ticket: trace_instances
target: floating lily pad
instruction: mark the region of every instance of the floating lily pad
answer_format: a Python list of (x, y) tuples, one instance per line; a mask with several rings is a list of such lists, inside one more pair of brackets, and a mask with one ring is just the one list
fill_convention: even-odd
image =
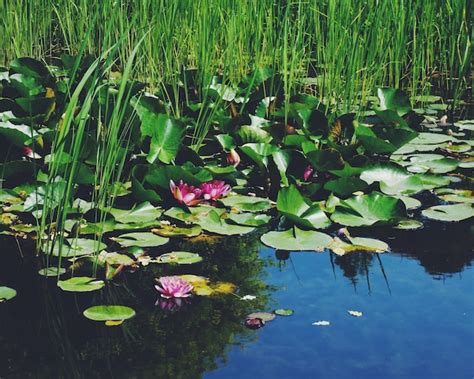
[(474, 217), (474, 207), (470, 204), (466, 204), (443, 205), (434, 206), (429, 208), (422, 211), (422, 215), (428, 218), (440, 221), (455, 222), (470, 219), (468, 218)]
[(410, 143), (414, 145), (421, 144), (427, 144), (434, 145), (450, 141), (458, 141), (453, 137), (445, 134), (435, 133), (429, 133), (423, 132), (425, 133), (419, 133), (417, 137), (410, 142)]
[(235, 208), (241, 211), (255, 212), (264, 211), (270, 209), (272, 205), (268, 199), (254, 196), (237, 195), (233, 195), (219, 200), (224, 206), (229, 207)]
[[(100, 241), (91, 239), (79, 238), (74, 239), (65, 239), (68, 244), (64, 244), (61, 251), (61, 257), (70, 257), (86, 255), (93, 254), (98, 252), (106, 248), (106, 244), (105, 244)], [(56, 243), (52, 251), (52, 256), (60, 256), (60, 250), (59, 243)]]
[(160, 217), (162, 213), (161, 209), (155, 207), (148, 202), (144, 202), (135, 206), (135, 207), (129, 210), (125, 210), (114, 208), (111, 209), (110, 212), (114, 217), (116, 221), (123, 224), (136, 223), (141, 223), (150, 222), (155, 220)]
[(130, 233), (123, 234), (118, 237), (110, 238), (122, 246), (127, 247), (135, 246), (140, 247), (155, 247), (163, 245), (169, 242), (169, 238), (162, 237), (150, 232), (136, 232)]
[(276, 315), (283, 316), (290, 316), (294, 314), (294, 311), (291, 309), (277, 309), (273, 311)]
[(423, 223), (417, 220), (409, 219), (405, 219), (407, 220), (402, 220), (395, 226), (394, 227), (395, 229), (404, 230), (414, 230), (419, 229), (424, 227)]
[(49, 277), (54, 277), (59, 276), (65, 273), (66, 271), (67, 270), (61, 267), (46, 267), (48, 268), (43, 268), (38, 271), (38, 274), (42, 276)]
[(199, 225), (205, 230), (211, 233), (222, 235), (241, 235), (249, 233), (255, 230), (255, 228), (251, 227), (231, 224), (227, 223), (224, 218), (221, 217), (218, 212), (213, 210), (205, 216), (201, 216), (199, 220)]
[(422, 204), (420, 200), (407, 196), (399, 196), (398, 198), (403, 201), (403, 202), (405, 205), (407, 210), (411, 210), (419, 208)]
[(246, 212), (242, 213), (234, 214), (236, 213), (231, 213), (227, 215), (227, 219), (239, 225), (248, 226), (253, 226), (257, 227), (265, 225), (271, 220), (270, 216), (263, 214), (258, 214)]
[(399, 199), (376, 192), (369, 194), (356, 196), (340, 202), (335, 211), (331, 216), (332, 220), (342, 225), (351, 226), (369, 226), (379, 224), (393, 224), (406, 216), (406, 209), (404, 203)]
[(436, 195), (443, 201), (459, 203), (474, 203), (474, 191), (470, 190), (443, 188), (444, 189), (439, 189), (435, 191)]
[(177, 252), (172, 252), (164, 254), (156, 258), (156, 262), (159, 263), (185, 264), (192, 264), (197, 263), (202, 261), (204, 259), (198, 254), (189, 252), (181, 251), (175, 251)]
[(74, 277), (63, 281), (59, 280), (57, 284), (63, 291), (74, 292), (88, 292), (98, 290), (104, 287), (105, 285), (104, 281), (89, 277)]
[(250, 314), (245, 318), (249, 319), (253, 319), (258, 318), (264, 321), (264, 322), (268, 322), (274, 320), (276, 316), (274, 313), (266, 312), (255, 312)]
[(295, 227), (284, 231), (275, 231), (269, 232), (261, 236), (261, 241), (266, 245), (276, 249), (292, 251), (322, 251), (329, 246), (333, 239), (327, 234), (315, 231), (305, 231)]
[(6, 301), (10, 300), (16, 296), (17, 294), (16, 290), (13, 289), (9, 287), (4, 286), (0, 286), (0, 303)]
[(112, 305), (100, 305), (98, 306), (94, 306), (87, 309), (83, 312), (84, 316), (89, 319), (95, 321), (105, 322), (107, 326), (111, 326), (120, 325), (122, 322), (135, 316), (136, 313), (134, 309), (126, 306)]
[(151, 231), (155, 234), (157, 234), (163, 237), (193, 237), (201, 234), (202, 230), (201, 226), (197, 225), (193, 225), (188, 227), (181, 227), (174, 225), (170, 225), (160, 224), (159, 227), (153, 228)]
[(108, 252), (104, 254), (104, 260), (110, 265), (120, 265), (127, 266), (132, 265), (135, 261), (127, 255), (114, 252), (110, 253), (109, 254)]

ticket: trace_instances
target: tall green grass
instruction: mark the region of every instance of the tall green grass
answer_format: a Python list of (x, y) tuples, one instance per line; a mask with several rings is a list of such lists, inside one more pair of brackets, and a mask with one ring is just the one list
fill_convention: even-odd
[[(151, 29), (138, 50), (135, 67), (137, 76), (157, 88), (164, 82), (177, 83), (179, 73), (184, 67), (197, 69), (201, 83), (205, 84), (216, 71), (222, 71), (231, 82), (237, 82), (254, 67), (269, 66), (283, 73), (287, 95), (302, 86), (301, 78), (308, 77), (308, 71), (319, 75), (314, 88), (316, 94), (328, 102), (343, 103), (346, 109), (362, 101), (378, 85), (388, 85), (406, 89), (415, 94), (430, 92), (434, 83), (449, 96), (459, 96), (466, 87), (470, 72), (472, 27), (470, 18), (471, 0), (418, 1), (406, 0), (387, 1), (375, 0), (290, 0), (286, 1), (264, 0), (100, 0), (0, 0), (0, 58), (5, 65), (15, 56), (27, 55), (46, 59), (62, 52), (75, 53), (86, 39), (86, 52), (98, 56), (110, 46), (104, 46), (104, 41), (124, 40), (118, 51), (119, 61), (123, 65), (141, 38)], [(92, 24), (93, 33), (88, 37), (87, 30)]]

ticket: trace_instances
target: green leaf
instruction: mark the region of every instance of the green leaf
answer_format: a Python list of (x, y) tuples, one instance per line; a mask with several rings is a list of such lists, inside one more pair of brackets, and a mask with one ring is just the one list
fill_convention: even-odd
[(261, 236), (261, 241), (266, 245), (276, 249), (292, 251), (322, 251), (328, 247), (332, 241), (332, 238), (327, 234), (315, 231), (305, 231), (294, 227), (293, 229), (289, 229), (285, 231), (275, 231), (269, 232)]
[(198, 223), (203, 229), (211, 233), (222, 235), (241, 235), (249, 233), (255, 230), (255, 228), (246, 226), (235, 225), (224, 222), (226, 221), (214, 210), (212, 210), (205, 215), (200, 216)]
[(185, 129), (181, 122), (164, 114), (158, 114), (147, 112), (141, 116), (142, 125), (141, 130), (142, 136), (151, 136), (150, 148), (147, 157), (147, 161), (151, 163), (155, 162), (158, 159), (164, 163), (169, 164), (174, 160), (180, 148), (184, 135)]
[(330, 148), (328, 149), (320, 150), (316, 150), (309, 152), (306, 156), (310, 163), (316, 170), (325, 172), (332, 170), (341, 170), (344, 166), (344, 161), (340, 153), (334, 149)]
[(465, 189), (461, 189), (441, 188), (442, 189), (435, 190), (435, 194), (442, 200), (447, 202), (464, 203), (474, 203), (474, 191)]
[(153, 221), (160, 217), (162, 213), (161, 209), (155, 207), (148, 202), (143, 202), (143, 203), (136, 205), (130, 210), (124, 210), (116, 208), (110, 209), (110, 212), (114, 217), (117, 222), (125, 224), (134, 223), (145, 223)]
[(276, 315), (283, 316), (290, 316), (294, 314), (294, 311), (291, 309), (277, 309), (273, 311)]
[(404, 92), (398, 89), (390, 88), (387, 87), (377, 88), (377, 95), (380, 102), (380, 107), (382, 111), (387, 109), (395, 111), (401, 116), (402, 116), (409, 112), (411, 109), (409, 98)]
[(74, 277), (63, 281), (59, 280), (57, 284), (63, 291), (74, 292), (89, 292), (93, 291), (98, 290), (104, 287), (105, 285), (104, 281), (94, 278), (90, 277)]
[(16, 290), (13, 289), (5, 286), (0, 286), (0, 303), (6, 301), (10, 300), (16, 296), (17, 294)]
[(197, 263), (202, 261), (203, 259), (199, 254), (183, 251), (174, 251), (169, 253), (163, 254), (156, 258), (156, 263), (179, 264), (192, 264)]
[(234, 223), (239, 225), (259, 227), (267, 224), (271, 220), (270, 216), (262, 214), (248, 213), (241, 213), (237, 214), (233, 213), (229, 213), (227, 216), (227, 220), (229, 220)]
[[(75, 239), (66, 239), (67, 244), (63, 244), (61, 251), (61, 257), (72, 257), (93, 254), (105, 249), (108, 246), (100, 241), (89, 239), (77, 238)], [(58, 241), (54, 246), (54, 247), (51, 253), (54, 256), (60, 256), (60, 247)], [(47, 253), (50, 251), (44, 251)]]
[(116, 242), (125, 247), (129, 247), (133, 246), (138, 247), (155, 247), (163, 245), (169, 242), (169, 239), (154, 234), (150, 232), (134, 232), (130, 233), (123, 234), (118, 237), (112, 237), (111, 239)]
[(126, 306), (112, 305), (101, 305), (97, 306), (93, 306), (87, 309), (83, 312), (84, 316), (89, 319), (95, 321), (107, 322), (108, 321), (123, 321), (131, 318), (135, 316), (136, 312), (131, 308)]
[(17, 125), (7, 121), (5, 122), (0, 122), (0, 134), (6, 137), (8, 141), (15, 145), (19, 147), (24, 147), (25, 143), (38, 135), (31, 126), (23, 125)]
[(428, 218), (440, 221), (455, 222), (466, 220), (470, 218), (474, 217), (474, 207), (470, 204), (454, 204), (452, 205), (440, 205), (431, 207), (422, 211), (422, 215)]
[[(174, 225), (169, 225), (161, 224), (152, 230), (152, 232), (159, 235), (163, 237), (193, 237), (198, 235), (202, 233), (202, 228), (198, 225), (194, 225), (187, 227), (181, 227)], [(179, 207), (175, 209), (180, 209)]]
[(306, 228), (315, 229), (328, 227), (331, 223), (329, 219), (319, 206), (320, 205), (312, 205), (310, 201), (305, 199), (293, 184), (289, 187), (283, 188), (279, 191), (277, 201), (277, 208), (280, 213), (297, 225)]
[(362, 191), (367, 187), (367, 183), (359, 178), (351, 177), (343, 177), (338, 179), (328, 181), (325, 183), (323, 188), (337, 195), (342, 197), (346, 197), (357, 191)]
[(43, 268), (38, 271), (38, 274), (42, 276), (49, 277), (54, 277), (59, 276), (65, 273), (66, 271), (67, 270), (61, 267), (46, 267), (48, 268)]
[(272, 206), (272, 203), (268, 199), (254, 196), (238, 195), (232, 195), (225, 198), (219, 199), (220, 203), (227, 207), (235, 208), (241, 211), (256, 212), (269, 210)]
[(340, 202), (335, 211), (331, 216), (332, 220), (342, 225), (351, 226), (368, 226), (382, 224), (393, 224), (406, 216), (406, 209), (404, 203), (399, 199), (376, 192), (370, 193), (372, 194), (356, 196)]

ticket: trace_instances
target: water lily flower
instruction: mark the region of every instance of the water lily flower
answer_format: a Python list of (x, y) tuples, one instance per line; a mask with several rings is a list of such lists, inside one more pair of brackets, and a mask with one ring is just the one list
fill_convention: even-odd
[(227, 195), (231, 191), (231, 187), (223, 181), (217, 180), (213, 180), (213, 181), (201, 184), (201, 188), (203, 196), (205, 200), (216, 200)]
[(303, 177), (306, 182), (312, 176), (314, 172), (314, 168), (310, 165), (308, 165), (305, 170), (303, 176)]
[(30, 147), (26, 146), (22, 148), (23, 155), (29, 158), (34, 159), (40, 159), (41, 157), (40, 155), (33, 151), (34, 150)]
[(201, 201), (200, 198), (202, 193), (202, 189), (189, 185), (185, 183), (181, 180), (177, 186), (172, 179), (170, 181), (170, 189), (175, 199), (180, 203), (185, 204), (189, 206), (197, 205)]
[(177, 298), (182, 298), (189, 297), (193, 289), (192, 285), (183, 279), (178, 276), (165, 276), (158, 279), (159, 285), (155, 285), (156, 290), (160, 292), (161, 296), (166, 299)]
[(231, 149), (230, 152), (228, 152), (226, 157), (227, 161), (227, 163), (232, 165), (235, 167), (237, 167), (240, 163), (241, 159), (239, 155), (235, 149)]
[(247, 318), (245, 321), (245, 325), (247, 328), (254, 329), (258, 329), (264, 326), (265, 324), (264, 320), (260, 318)]

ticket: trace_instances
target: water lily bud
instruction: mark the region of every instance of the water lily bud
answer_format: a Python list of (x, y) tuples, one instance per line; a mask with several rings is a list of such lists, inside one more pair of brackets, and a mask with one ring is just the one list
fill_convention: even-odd
[(314, 168), (310, 165), (308, 165), (305, 170), (303, 174), (303, 177), (305, 181), (308, 181), (310, 179), (314, 172)]
[(230, 164), (236, 167), (239, 165), (241, 160), (239, 155), (235, 149), (231, 149), (229, 153), (228, 151), (226, 158), (229, 165)]

